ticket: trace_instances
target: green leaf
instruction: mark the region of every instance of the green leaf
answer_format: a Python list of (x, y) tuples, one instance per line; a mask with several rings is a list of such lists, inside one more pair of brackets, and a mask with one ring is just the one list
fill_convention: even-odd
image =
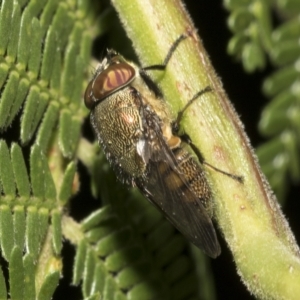
[(44, 181), (45, 187), (45, 200), (53, 205), (55, 205), (56, 201), (56, 196), (57, 194), (55, 185), (54, 180), (51, 173), (48, 163), (46, 159), (43, 160), (44, 167), (44, 171), (43, 171), (45, 175)]
[(298, 12), (300, 11), (300, 6), (298, 1), (296, 0), (291, 0), (287, 1), (280, 1), (278, 2), (278, 6), (282, 11), (283, 9), (283, 13), (291, 14), (293, 16)]
[(49, 97), (46, 93), (42, 93), (37, 86), (32, 86), (29, 91), (25, 105), (24, 114), (21, 125), (21, 140), (23, 144), (27, 143), (32, 137), (41, 119), (49, 101), (48, 97)]
[(251, 11), (246, 7), (242, 7), (233, 11), (228, 20), (228, 25), (231, 30), (235, 32), (240, 32), (246, 30), (250, 23), (254, 21), (254, 17)]
[(30, 254), (26, 254), (23, 258), (24, 272), (24, 299), (36, 299), (35, 280), (35, 263), (33, 258)]
[(173, 226), (170, 223), (166, 222), (162, 222), (156, 226), (155, 229), (151, 230), (150, 234), (147, 237), (147, 246), (150, 250), (154, 251), (155, 250), (161, 249), (162, 245), (166, 243), (164, 242), (169, 239), (173, 236), (175, 231)]
[[(6, 63), (0, 63), (0, 85), (3, 86), (5, 82), (6, 78), (7, 80), (7, 75), (9, 67)], [(3, 111), (1, 102), (0, 104), (1, 114), (3, 114), (2, 111)]]
[(54, 129), (55, 131), (55, 126), (57, 123), (59, 111), (59, 108), (58, 103), (52, 102), (47, 108), (41, 125), (38, 132), (36, 142), (37, 140), (37, 144), (41, 147), (41, 150), (45, 153), (47, 152), (53, 133)]
[(44, 160), (45, 158), (41, 151), (40, 147), (36, 145), (35, 145), (31, 148), (30, 165), (30, 173), (33, 196), (44, 199), (45, 195), (45, 181), (44, 164)]
[(17, 96), (18, 87), (19, 81), (19, 74), (16, 72), (11, 72), (8, 80), (5, 86), (5, 89), (3, 93), (1, 98), (2, 98), (0, 106), (0, 129), (5, 129), (6, 126), (11, 125), (6, 123), (10, 117), (11, 112), (14, 105), (15, 100)]
[(119, 291), (117, 291), (116, 293), (115, 291), (114, 298), (116, 300), (124, 300), (129, 299), (124, 295), (125, 294)]
[(13, 143), (11, 149), (11, 158), (13, 170), (16, 182), (18, 193), (20, 197), (29, 198), (30, 192), (30, 186), (28, 174), (21, 148), (17, 145), (18, 144)]
[(288, 110), (292, 110), (294, 106), (296, 100), (296, 96), (291, 93), (287, 92), (282, 92), (275, 97), (272, 102), (271, 102), (264, 108), (262, 112), (261, 117), (259, 124), (259, 128), (260, 132), (266, 136), (272, 137), (274, 135), (280, 134), (287, 126), (291, 121), (290, 116), (285, 112)]
[(63, 110), (61, 113), (60, 118), (59, 139), (59, 140), (63, 154), (67, 157), (72, 157), (73, 155), (79, 140), (81, 122), (75, 118), (72, 117), (72, 112), (69, 110)]
[(63, 180), (60, 188), (59, 195), (59, 200), (61, 201), (62, 205), (66, 204), (68, 199), (70, 199), (70, 198), (72, 194), (72, 190), (74, 178), (76, 171), (76, 167), (74, 163), (72, 161), (67, 167), (65, 172)]
[[(157, 282), (155, 281), (149, 281), (147, 282), (143, 282), (133, 287), (127, 294), (127, 298), (132, 299), (142, 299), (146, 298), (151, 299), (164, 299), (168, 296), (162, 291), (157, 290), (153, 289), (153, 286), (157, 286)], [(172, 298), (170, 299), (174, 299), (176, 298)]]
[(10, 293), (11, 299), (23, 299), (24, 295), (24, 269), (22, 257), (22, 251), (19, 247), (15, 247), (12, 252), (11, 254), (9, 267), (10, 287)]
[(106, 268), (111, 272), (117, 272), (124, 268), (127, 264), (131, 264), (140, 259), (141, 259), (144, 254), (144, 252), (141, 246), (139, 245), (129, 245), (129, 246), (114, 252), (106, 258), (105, 263)]
[(31, 25), (31, 32), (34, 32), (33, 39), (32, 37), (31, 44), (31, 51), (28, 63), (28, 69), (31, 73), (31, 78), (32, 78), (36, 79), (38, 76), (40, 68), (41, 60), (42, 37), (41, 32), (40, 23), (38, 19), (37, 18), (33, 18)]
[(7, 261), (9, 261), (14, 245), (13, 219), (11, 209), (6, 205), (1, 205), (0, 208), (0, 237), (2, 253), (4, 257)]
[(60, 9), (60, 7), (58, 7), (58, 5), (60, 1), (58, 0), (50, 0), (52, 1), (47, 1), (45, 5), (41, 15), (40, 20), (43, 35), (44, 37), (45, 33), (51, 24), (53, 15), (56, 13), (57, 9)]
[[(18, 51), (20, 50), (19, 46), (20, 38), (21, 15), (20, 1), (16, 2), (14, 1), (13, 13), (11, 16), (11, 27), (12, 31), (10, 36), (9, 37), (9, 43), (7, 49), (8, 58), (9, 56), (13, 62), (15, 59), (18, 55)], [(4, 1), (9, 3), (9, 0)]]
[(6, 143), (2, 140), (0, 140), (0, 161), (1, 165), (0, 172), (0, 179), (2, 186), (4, 194), (14, 198), (16, 190), (13, 171), (8, 148)]
[(58, 34), (59, 34), (58, 44), (59, 48), (65, 49), (68, 44), (68, 40), (72, 31), (74, 32), (74, 20), (69, 12), (69, 8), (67, 3), (60, 2), (62, 3), (59, 5), (52, 22), (53, 30)]
[(282, 43), (286, 41), (288, 41), (292, 39), (298, 38), (300, 34), (300, 22), (299, 18), (293, 18), (291, 19), (286, 21), (273, 30), (272, 37), (275, 43)]
[(91, 291), (94, 279), (94, 275), (96, 264), (96, 260), (97, 260), (94, 252), (88, 249), (85, 260), (84, 272), (84, 276), (83, 285), (82, 289), (84, 297), (88, 297), (91, 293)]
[(7, 46), (11, 33), (11, 28), (12, 30), (11, 23), (11, 17), (13, 9), (13, 1), (5, 0), (7, 1), (3, 1), (2, 7), (0, 13), (0, 20), (1, 18), (0, 27), (0, 37), (1, 35), (0, 44), (0, 55), (4, 54), (7, 48)]
[[(157, 277), (157, 281), (158, 279), (158, 274), (153, 269), (150, 262), (141, 260), (137, 262), (132, 266), (129, 266), (120, 271), (117, 275), (116, 278), (117, 283), (120, 288), (125, 290), (130, 288), (131, 287), (140, 283), (141, 279), (144, 281), (145, 279), (149, 279), (149, 277)], [(160, 286), (160, 285), (156, 285), (156, 289), (162, 288)]]
[(31, 24), (33, 16), (29, 6), (27, 6), (23, 12), (22, 15), (20, 27), (20, 32), (18, 50), (18, 61), (22, 66), (23, 69), (27, 66), (30, 54), (31, 46), (31, 42), (33, 33), (31, 29)]
[(76, 24), (74, 28), (70, 37), (70, 41), (69, 45), (66, 50), (65, 55), (65, 66), (62, 73), (61, 84), (62, 101), (67, 104), (70, 99), (73, 103), (75, 99), (78, 100), (78, 98), (72, 98), (73, 94), (75, 78), (76, 78), (76, 66), (77, 56), (79, 52), (79, 47), (80, 43), (79, 42), (82, 37), (83, 31), (82, 27)]
[(193, 274), (188, 274), (179, 284), (175, 285), (172, 291), (172, 299), (185, 299), (191, 295), (192, 293), (193, 295), (195, 285), (197, 285), (198, 281), (196, 276)]
[(37, 299), (38, 300), (51, 300), (52, 298), (52, 296), (59, 282), (60, 274), (58, 271), (48, 274), (38, 294)]
[(81, 279), (82, 279), (82, 275), (84, 271), (84, 263), (87, 251), (87, 245), (86, 241), (82, 240), (79, 244), (77, 248), (76, 255), (74, 261), (73, 279), (72, 282), (74, 285), (78, 285), (79, 284)]
[(45, 237), (42, 241), (42, 245), (40, 255), (38, 260), (38, 264), (36, 265), (35, 276), (35, 283), (36, 289), (37, 299), (51, 299), (51, 295), (53, 294), (55, 289), (58, 284), (59, 278), (62, 271), (62, 258), (54, 254), (53, 250), (52, 235), (52, 231), (50, 227)]
[(118, 230), (122, 225), (122, 224), (116, 215), (115, 217), (111, 217), (102, 223), (106, 226), (99, 226), (92, 229), (86, 232), (86, 236), (89, 242), (92, 243), (96, 243), (100, 240), (106, 236), (111, 232), (114, 232)]
[(107, 272), (104, 267), (103, 264), (97, 264), (95, 271), (95, 280), (94, 285), (92, 291), (92, 292), (96, 292), (97, 290), (102, 296), (103, 294), (105, 285), (105, 281), (107, 277)]
[(32, 255), (33, 259), (37, 259), (39, 253), (39, 249), (40, 243), (39, 245), (40, 239), (40, 234), (39, 236), (40, 231), (39, 224), (39, 216), (38, 211), (36, 207), (28, 207), (27, 211), (26, 224), (26, 236), (25, 234), (26, 248), (27, 252)]
[(287, 41), (282, 42), (284, 43), (279, 43), (277, 47), (276, 46), (271, 54), (275, 64), (279, 66), (293, 63), (295, 61), (299, 58), (299, 46), (298, 39), (294, 39)]
[(170, 283), (175, 283), (177, 280), (188, 272), (191, 266), (190, 267), (191, 261), (185, 256), (178, 256), (177, 260), (171, 262), (171, 264), (166, 268), (165, 273), (165, 277), (169, 284)]
[(287, 66), (283, 68), (282, 68), (276, 72), (275, 72), (265, 80), (263, 85), (264, 93), (269, 96), (274, 96), (284, 90), (285, 91), (291, 86), (297, 77), (299, 73), (295, 66)]
[(94, 294), (90, 296), (85, 298), (87, 300), (94, 300), (101, 299), (101, 294), (99, 293), (95, 293), (97, 294)]
[(16, 116), (25, 99), (28, 92), (30, 83), (28, 79), (24, 78), (23, 78), (19, 81), (16, 96), (12, 102), (12, 106), (11, 106), (9, 115), (5, 125), (6, 127), (10, 125)]
[(47, 31), (47, 34), (45, 42), (42, 62), (41, 73), (41, 79), (45, 81), (45, 82), (49, 82), (52, 75), (53, 65), (54, 67), (53, 62), (57, 61), (56, 60), (56, 56), (60, 55), (60, 52), (57, 43), (57, 36), (52, 26), (51, 28), (51, 25)]
[(186, 241), (181, 237), (183, 236), (175, 236), (170, 240), (169, 240), (167, 244), (162, 246), (158, 251), (156, 257), (156, 262), (159, 266), (164, 267), (170, 263), (174, 260), (183, 252), (185, 247), (186, 247)]
[(261, 69), (265, 67), (266, 61), (264, 53), (260, 47), (257, 43), (247, 43), (244, 47), (242, 51), (242, 57), (244, 69), (249, 72), (252, 72), (257, 69)]
[(107, 205), (89, 215), (87, 218), (83, 220), (82, 225), (82, 229), (85, 231), (91, 230), (92, 228), (96, 226), (100, 223), (106, 221), (110, 218), (111, 218), (113, 211), (111, 206), (109, 205)]
[(115, 287), (113, 281), (111, 277), (106, 277), (106, 278), (103, 294), (103, 298), (109, 300), (110, 300), (114, 299)]
[(57, 255), (59, 255), (61, 251), (62, 247), (62, 234), (61, 225), (62, 227), (61, 221), (62, 215), (61, 217), (61, 212), (57, 210), (53, 210), (51, 213), (52, 217), (51, 215), (53, 234), (53, 245), (54, 253)]
[(14, 244), (20, 248), (20, 249), (24, 249), (25, 235), (26, 221), (24, 207), (22, 206), (16, 206), (14, 207), (13, 216), (13, 222), (14, 240)]
[[(50, 214), (48, 209), (46, 208), (40, 208), (38, 212), (38, 236), (39, 240), (38, 241), (39, 245), (39, 249), (37, 250), (40, 250), (40, 248), (45, 239), (47, 232), (49, 228), (49, 216)], [(58, 229), (56, 228), (55, 228), (56, 230)], [(57, 223), (56, 225), (58, 225)], [(57, 235), (57, 232), (56, 233)]]
[(32, 187), (32, 191), (34, 196), (52, 203), (56, 200), (56, 190), (52, 176), (47, 162), (44, 154), (39, 146), (35, 144), (31, 149), (30, 164), (30, 174)]
[(131, 241), (131, 232), (129, 228), (125, 227), (105, 237), (98, 242), (96, 246), (96, 250), (98, 255), (101, 256), (106, 256), (110, 253), (117, 250), (121, 247), (124, 247), (128, 245)]

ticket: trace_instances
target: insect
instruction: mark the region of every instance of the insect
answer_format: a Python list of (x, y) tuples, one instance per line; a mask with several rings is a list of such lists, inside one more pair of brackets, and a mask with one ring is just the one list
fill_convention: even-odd
[[(160, 90), (146, 72), (150, 70), (164, 70), (179, 44), (185, 39), (187, 35), (181, 35), (172, 45), (162, 65), (155, 65), (144, 68), (139, 68), (134, 64), (127, 61), (113, 50), (108, 50), (107, 54), (100, 64), (93, 78), (88, 85), (84, 96), (85, 104), (91, 111), (90, 118), (93, 129), (105, 153), (108, 160), (121, 181), (137, 188), (159, 209), (163, 212), (168, 220), (190, 241), (201, 249), (208, 255), (215, 258), (221, 253), (220, 247), (212, 221), (212, 193), (201, 164), (205, 163), (212, 168), (240, 181), (239, 177), (222, 171), (205, 162), (200, 152), (187, 137), (181, 138), (177, 133), (182, 114), (189, 105), (202, 94), (211, 90), (209, 87), (197, 93), (179, 114), (176, 121), (172, 121), (166, 104), (163, 100), (162, 94)], [(201, 165), (185, 148), (183, 140), (187, 142), (199, 157)]]

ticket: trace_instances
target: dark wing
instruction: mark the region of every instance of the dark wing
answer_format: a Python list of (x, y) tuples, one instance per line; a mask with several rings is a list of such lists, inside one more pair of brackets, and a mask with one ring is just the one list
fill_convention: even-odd
[(166, 218), (191, 242), (202, 250), (208, 255), (214, 258), (220, 254), (220, 248), (212, 222), (209, 216), (201, 202), (189, 186), (180, 170), (172, 151), (167, 145), (161, 134), (157, 133), (157, 140), (161, 148), (159, 152), (154, 151), (148, 162), (147, 167), (146, 178), (137, 178), (135, 182), (137, 186), (146, 197), (165, 214)]

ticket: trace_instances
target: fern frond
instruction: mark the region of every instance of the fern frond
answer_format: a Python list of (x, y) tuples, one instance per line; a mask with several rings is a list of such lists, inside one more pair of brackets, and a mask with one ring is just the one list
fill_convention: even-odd
[(267, 61), (265, 51), (271, 51), (272, 47), (271, 36), (271, 27), (270, 4), (266, 1), (244, 1), (226, 0), (225, 3), (226, 8), (230, 11), (230, 16), (228, 20), (228, 24), (234, 35), (231, 39), (228, 45), (228, 52), (242, 61), (245, 70), (249, 72), (264, 68)]
[[(28, 295), (29, 299), (34, 299), (33, 295), (43, 295), (41, 299), (50, 299), (59, 280), (62, 264), (55, 262), (60, 260), (59, 256), (62, 246), (62, 236), (61, 223), (63, 202), (58, 202), (56, 189), (45, 155), (38, 145), (33, 145), (30, 157), (30, 179), (25, 164), (25, 160), (20, 146), (13, 143), (10, 150), (2, 139), (0, 145), (0, 180), (2, 188), (2, 193), (0, 197), (0, 244), (2, 256), (9, 264), (9, 288), (11, 296), (15, 299), (22, 299), (24, 295)], [(74, 165), (72, 162), (67, 166), (60, 194), (67, 196), (70, 195), (75, 173)], [(35, 268), (42, 268), (44, 274), (40, 278), (40, 290), (34, 283), (39, 275)], [(36, 265), (37, 259), (41, 262)]]
[(54, 128), (59, 124), (59, 145), (64, 156), (73, 157), (79, 138), (82, 118), (87, 112), (83, 107), (81, 99), (82, 83), (84, 79), (84, 71), (88, 62), (91, 40), (86, 16), (91, 13), (89, 5), (80, 3), (76, 4), (51, 1), (28, 2), (24, 7), (17, 1), (2, 1), (1, 6), (0, 32), (8, 31), (4, 33), (5, 38), (1, 41), (0, 50), (2, 54), (0, 82), (2, 89), (0, 101), (0, 129), (4, 130), (9, 127), (20, 109), (24, 106), (21, 118), (20, 138), (23, 145), (28, 143), (37, 132), (37, 140), (43, 150), (47, 152)]
[[(0, 2), (0, 30), (2, 37), (0, 43), (0, 134), (7, 132), (8, 141), (0, 140), (0, 230), (1, 234), (0, 243), (2, 256), (9, 264), (9, 284), (7, 292), (5, 286), (1, 291), (1, 299), (6, 299), (9, 293), (13, 299), (51, 299), (58, 282), (62, 268), (60, 254), (62, 246), (62, 236), (61, 221), (64, 207), (74, 192), (74, 179), (76, 171), (76, 162), (70, 160), (74, 155), (78, 143), (82, 121), (87, 112), (82, 103), (81, 97), (86, 67), (88, 63), (91, 45), (91, 29), (95, 20), (91, 8), (91, 3), (87, 1), (15, 1), (5, 0)], [(10, 138), (9, 132), (16, 117), (21, 120), (14, 123), (14, 129), (19, 126), (19, 138), (21, 146)], [(29, 143), (30, 148), (23, 149)]]
[[(276, 28), (271, 23), (272, 6), (265, 1), (247, 1), (243, 2), (227, 1), (226, 4), (231, 13), (229, 20), (229, 26), (234, 33), (228, 47), (231, 54), (242, 59), (245, 70), (252, 71), (265, 66), (266, 59), (269, 59), (273, 66), (278, 69), (264, 81), (263, 88), (264, 92), (271, 101), (263, 110), (259, 124), (260, 133), (271, 139), (256, 150), (264, 172), (268, 178), (273, 189), (280, 200), (284, 200), (288, 187), (288, 179), (298, 183), (300, 179), (300, 159), (299, 152), (300, 144), (299, 133), (300, 129), (299, 118), (299, 97), (300, 93), (298, 88), (300, 75), (298, 64), (300, 49), (299, 43), (300, 25), (299, 21), (300, 9), (299, 5), (293, 5), (294, 1), (277, 2), (276, 13), (286, 16)], [(258, 49), (251, 54), (249, 48)]]
[[(80, 242), (75, 260), (74, 275), (73, 283), (77, 285), (82, 278), (83, 293), (86, 298), (97, 292), (104, 296), (109, 291), (115, 298), (117, 294), (122, 299), (166, 298), (177, 299), (185, 299), (189, 296), (197, 297), (196, 275), (191, 258), (187, 256), (188, 244), (182, 236), (175, 232), (174, 228), (166, 221), (161, 219), (154, 229), (150, 228), (148, 232), (137, 232), (136, 228), (145, 227), (142, 217), (128, 212), (128, 219), (126, 223), (110, 206), (105, 206), (82, 223), (82, 229), (85, 233), (85, 239)], [(148, 224), (151, 215), (160, 213), (150, 206), (153, 211), (147, 218)], [(139, 224), (133, 224), (128, 220), (139, 219)], [(185, 286), (181, 291), (180, 286)], [(145, 204), (150, 205), (143, 199)], [(143, 212), (143, 217), (147, 215)]]
[[(278, 194), (280, 199), (284, 199), (287, 189), (289, 177), (293, 182), (299, 182), (300, 178), (300, 158), (299, 153), (300, 143), (299, 134), (300, 130), (299, 117), (299, 97), (300, 93), (298, 88), (300, 75), (297, 65), (300, 55), (300, 48), (298, 44), (299, 21), (300, 9), (298, 9), (298, 16), (293, 17), (273, 30), (272, 37), (274, 48), (272, 54), (274, 65), (278, 67), (277, 71), (266, 79), (263, 86), (264, 92), (272, 101), (264, 108), (262, 113), (259, 128), (262, 134), (272, 139), (258, 149), (258, 154), (262, 161), (262, 168), (270, 180), (271, 185)], [(267, 150), (274, 154), (267, 158), (264, 154)], [(276, 148), (276, 153), (273, 152)]]

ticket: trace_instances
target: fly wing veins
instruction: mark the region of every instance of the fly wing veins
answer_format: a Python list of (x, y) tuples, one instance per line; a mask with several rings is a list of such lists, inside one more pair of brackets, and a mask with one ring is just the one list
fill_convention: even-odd
[(189, 188), (180, 172), (170, 166), (166, 160), (154, 161), (150, 160), (147, 167), (147, 178), (143, 179), (139, 178), (135, 180), (136, 185), (147, 198), (157, 207), (163, 212), (166, 217), (188, 240), (201, 249), (208, 255), (214, 258), (218, 256), (221, 252), (219, 243), (211, 220), (202, 204), (193, 191)]

